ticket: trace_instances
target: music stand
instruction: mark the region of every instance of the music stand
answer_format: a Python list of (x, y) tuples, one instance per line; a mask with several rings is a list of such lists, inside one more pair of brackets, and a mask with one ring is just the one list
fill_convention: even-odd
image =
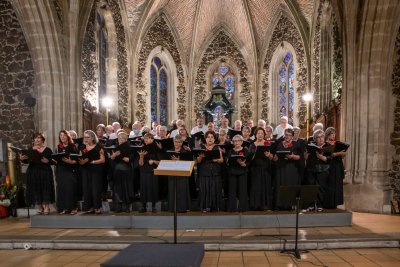
[(318, 190), (319, 186), (315, 185), (311, 185), (303, 186), (296, 185), (292, 186), (281, 186), (279, 189), (279, 195), (278, 204), (284, 206), (295, 205), (296, 218), (295, 237), (295, 247), (293, 251), (281, 251), (282, 253), (291, 252), (294, 254), (297, 259), (301, 259), (300, 252), (298, 248), (298, 231), (299, 213), (300, 201), (302, 198), (302, 204), (307, 204), (316, 201), (318, 194)]
[(176, 176), (183, 176), (187, 177), (191, 176), (193, 169), (194, 165), (194, 161), (187, 161), (167, 160), (161, 160), (158, 166), (158, 168), (154, 170), (154, 175), (174, 176), (173, 182), (174, 210), (174, 244), (177, 244), (177, 205), (176, 201), (177, 195), (177, 189)]

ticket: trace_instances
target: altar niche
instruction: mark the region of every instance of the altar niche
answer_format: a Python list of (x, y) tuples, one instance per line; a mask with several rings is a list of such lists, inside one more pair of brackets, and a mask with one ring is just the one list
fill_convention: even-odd
[(213, 122), (217, 129), (221, 124), (221, 120), (224, 118), (231, 120), (232, 113), (236, 110), (235, 109), (231, 102), (228, 99), (226, 95), (226, 89), (218, 84), (212, 88), (211, 96), (205, 103), (202, 112), (205, 119), (206, 123)]

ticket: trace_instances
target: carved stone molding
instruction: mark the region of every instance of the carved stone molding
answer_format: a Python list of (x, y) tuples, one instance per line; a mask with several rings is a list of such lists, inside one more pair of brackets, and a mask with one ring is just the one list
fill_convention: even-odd
[[(126, 45), (126, 40), (124, 26), (122, 21), (121, 12), (118, 2), (115, 0), (109, 0), (108, 5), (110, 9), (115, 27), (115, 31), (117, 39), (117, 79), (118, 101), (118, 109), (119, 121), (126, 126), (128, 125), (128, 105), (129, 101), (128, 82), (128, 59)], [(84, 100), (88, 100), (93, 104), (99, 102), (98, 95), (98, 65), (96, 44), (98, 43), (95, 32), (96, 2), (95, 2), (92, 7), (89, 19), (87, 24), (83, 42), (82, 57), (82, 88)], [(95, 112), (100, 110), (92, 110)]]
[(206, 78), (207, 74), (206, 72), (208, 67), (217, 60), (222, 57), (230, 58), (237, 66), (239, 70), (238, 77), (238, 81), (242, 86), (239, 96), (245, 100), (238, 103), (240, 106), (240, 120), (245, 121), (252, 117), (252, 112), (251, 108), (252, 104), (252, 99), (250, 91), (250, 84), (248, 76), (248, 69), (243, 56), (236, 45), (224, 31), (220, 31), (208, 47), (205, 52), (197, 69), (194, 92), (194, 110), (193, 114), (201, 113), (202, 106), (206, 99), (209, 88), (206, 88)]
[(96, 51), (95, 28), (95, 13), (96, 15), (95, 5), (93, 5), (90, 14), (86, 27), (85, 34), (82, 47), (82, 52), (81, 56), (82, 60), (82, 95), (84, 100), (83, 103), (87, 100), (93, 103), (98, 102), (97, 91), (97, 79), (96, 75), (98, 67), (96, 59)]
[(319, 7), (318, 7), (316, 23), (314, 31), (313, 45), (312, 50), (312, 63), (313, 75), (312, 79), (313, 89), (313, 99), (314, 115), (317, 116), (321, 114), (320, 105), (320, 57), (321, 35), (321, 24), (322, 4), (325, 0), (321, 0)]
[(187, 92), (185, 86), (184, 72), (182, 64), (181, 57), (172, 33), (165, 20), (161, 15), (149, 29), (143, 40), (139, 55), (138, 67), (136, 77), (136, 85), (137, 93), (135, 110), (136, 110), (135, 114), (136, 120), (143, 122), (147, 122), (146, 107), (146, 101), (148, 93), (146, 90), (145, 77), (146, 64), (150, 53), (155, 47), (160, 46), (169, 51), (176, 65), (178, 82), (178, 85), (176, 89), (178, 94), (176, 101), (178, 103), (177, 112), (179, 119), (185, 119), (186, 115), (186, 109), (185, 105)]
[[(343, 58), (341, 37), (334, 9), (330, 8), (330, 3), (326, 0), (321, 0), (318, 8), (313, 40), (312, 63), (313, 75), (312, 79), (314, 98), (313, 104), (314, 106), (314, 112), (315, 116), (321, 115), (321, 113), (330, 109), (334, 103), (338, 103), (341, 101), (341, 97), (343, 82)], [(322, 27), (324, 27), (330, 34), (329, 40), (330, 38), (331, 53), (330, 61), (331, 67), (331, 85), (324, 88), (330, 88), (331, 92), (321, 92), (321, 82), (320, 78), (321, 72), (320, 66), (321, 62), (321, 35)], [(324, 22), (324, 26), (322, 26), (322, 14), (324, 9), (329, 11), (329, 22)], [(331, 96), (331, 101), (322, 106), (321, 99), (321, 95), (325, 94)], [(330, 27), (329, 30), (325, 28)]]
[(299, 119), (300, 125), (305, 122), (306, 109), (306, 105), (302, 99), (302, 95), (305, 93), (307, 86), (307, 72), (306, 59), (304, 45), (299, 32), (295, 25), (285, 16), (282, 15), (279, 20), (273, 32), (264, 61), (263, 69), (262, 82), (261, 105), (262, 107), (261, 118), (268, 120), (268, 116), (270, 99), (268, 95), (270, 89), (269, 86), (270, 83), (269, 76), (271, 60), (275, 50), (284, 41), (290, 43), (294, 48), (296, 55), (298, 67), (298, 71), (296, 74), (296, 78), (298, 86), (295, 90), (296, 90), (299, 102), (297, 114)]
[(127, 18), (130, 32), (134, 32), (146, 6), (147, 2), (146, 0), (125, 0), (126, 9), (127, 13)]
[(333, 12), (332, 17), (332, 33), (331, 38), (333, 43), (332, 64), (332, 94), (335, 102), (340, 102), (341, 100), (343, 81), (343, 60), (342, 43), (339, 28), (335, 14)]
[(124, 26), (122, 21), (121, 10), (117, 0), (110, 0), (108, 1), (112, 16), (115, 25), (115, 29), (117, 38), (117, 59), (118, 63), (117, 78), (118, 100), (118, 105), (119, 121), (126, 126), (128, 126), (128, 105), (129, 101), (128, 82), (128, 60), (126, 44), (126, 39)]
[(395, 44), (395, 50), (393, 60), (392, 85), (393, 94), (396, 98), (396, 103), (394, 111), (394, 127), (393, 131), (391, 135), (391, 144), (395, 146), (396, 153), (392, 159), (392, 168), (389, 173), (390, 179), (390, 184), (394, 192), (393, 196), (396, 198), (400, 198), (400, 27), (398, 31)]

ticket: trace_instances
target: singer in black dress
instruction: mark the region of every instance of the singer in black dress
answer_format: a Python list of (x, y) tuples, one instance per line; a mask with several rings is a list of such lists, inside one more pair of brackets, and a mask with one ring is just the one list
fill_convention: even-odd
[(158, 167), (159, 161), (159, 149), (154, 140), (154, 136), (147, 132), (144, 136), (144, 141), (145, 145), (143, 150), (138, 151), (139, 156), (138, 161), (140, 172), (140, 196), (142, 204), (142, 209), (141, 207), (140, 212), (146, 212), (146, 207), (148, 202), (152, 202), (152, 213), (157, 212), (156, 207), (156, 203), (159, 199), (159, 191), (158, 176), (154, 174), (154, 169)]
[(59, 143), (56, 149), (56, 153), (65, 153), (65, 157), (62, 157), (60, 161), (56, 162), (56, 166), (57, 200), (57, 207), (60, 214), (68, 214), (75, 215), (77, 212), (77, 205), (78, 197), (77, 193), (78, 187), (77, 165), (77, 161), (70, 158), (69, 155), (78, 153), (77, 149), (69, 133), (65, 130), (61, 130), (59, 133)]
[[(174, 211), (174, 179), (176, 179), (176, 202), (177, 212), (187, 212), (190, 208), (190, 202), (189, 177), (179, 176), (168, 176), (168, 203), (169, 211)], [(172, 154), (170, 157), (171, 160), (184, 160), (183, 157), (184, 153), (191, 152), (183, 149), (183, 137), (177, 134), (174, 138), (174, 148), (172, 151), (179, 153), (178, 157)]]
[(130, 212), (130, 207), (134, 197), (133, 178), (132, 166), (131, 164), (133, 161), (133, 154), (130, 154), (129, 144), (128, 139), (128, 134), (124, 131), (120, 131), (118, 134), (118, 150), (111, 153), (110, 159), (114, 161), (113, 186), (113, 196), (114, 208), (116, 212), (124, 211), (126, 212)]
[[(341, 205), (344, 203), (343, 190), (343, 180), (345, 176), (344, 169), (343, 159), (346, 155), (346, 151), (342, 150), (343, 151), (333, 152), (332, 155), (332, 159), (330, 162), (329, 172), (328, 187), (329, 187), (328, 192), (327, 208), (335, 208), (339, 205)], [(337, 145), (336, 138), (336, 130), (332, 127), (328, 127), (325, 132), (325, 136), (327, 145), (333, 146), (333, 151), (335, 151), (336, 143)]]
[(34, 144), (32, 148), (34, 152), (39, 154), (36, 161), (26, 155), (20, 154), (19, 156), (20, 160), (30, 164), (29, 165), (26, 173), (27, 177), (26, 199), (27, 205), (39, 205), (39, 214), (48, 215), (50, 212), (49, 204), (54, 203), (55, 197), (53, 174), (51, 167), (51, 160), (52, 150), (44, 145), (45, 139), (41, 133), (34, 134)]
[[(307, 145), (307, 151), (306, 155), (307, 165), (307, 179), (310, 185), (319, 185), (317, 204), (318, 211), (320, 211), (324, 208), (329, 208), (329, 174), (330, 164), (332, 157), (331, 153), (325, 149), (325, 134), (323, 130), (316, 130), (313, 135), (313, 139), (314, 141)], [(320, 149), (315, 150), (311, 150), (310, 144)]]
[[(228, 207), (228, 211), (233, 212), (237, 211), (242, 212), (248, 211), (248, 196), (247, 187), (248, 161), (246, 160), (249, 155), (249, 152), (247, 148), (242, 147), (243, 141), (243, 137), (240, 135), (235, 135), (232, 139), (234, 146), (227, 154), (228, 161), (229, 179), (229, 188)], [(242, 157), (244, 158), (235, 158), (238, 156)], [(237, 199), (239, 203), (237, 205)]]
[[(249, 150), (253, 156), (252, 160), (250, 164), (250, 171), (251, 175), (249, 175), (250, 179), (250, 208), (256, 210), (271, 210), (273, 206), (272, 200), (273, 200), (272, 178), (271, 173), (271, 162), (273, 155), (270, 151), (271, 146), (272, 142), (269, 140), (265, 140), (265, 136), (266, 134), (264, 128), (258, 128), (254, 131), (256, 140), (250, 145)], [(257, 146), (265, 146), (269, 147), (269, 150), (265, 151), (263, 155), (257, 156), (256, 155)]]
[(86, 130), (84, 133), (84, 144), (81, 148), (80, 153), (83, 156), (79, 159), (79, 163), (81, 166), (81, 170), (83, 185), (83, 191), (84, 209), (89, 214), (93, 213), (97, 214), (101, 214), (102, 198), (103, 165), (105, 161), (104, 151), (98, 141), (96, 134), (90, 130)]
[[(198, 164), (199, 180), (200, 208), (202, 212), (215, 211), (219, 211), (221, 203), (221, 196), (222, 192), (221, 183), (221, 171), (220, 164), (224, 162), (221, 151), (220, 154), (220, 158), (216, 159), (207, 160), (204, 153), (200, 153), (196, 159)], [(215, 140), (215, 133), (210, 131), (205, 133), (206, 144), (202, 147), (207, 151), (218, 150), (220, 149), (214, 144)]]
[(276, 152), (273, 159), (276, 163), (275, 178), (275, 192), (277, 207), (281, 209), (286, 209), (291, 208), (286, 204), (282, 204), (280, 193), (280, 187), (285, 186), (300, 185), (300, 179), (297, 162), (300, 158), (299, 153), (295, 144), (292, 139), (293, 139), (294, 133), (292, 129), (286, 129), (284, 132), (284, 139), (276, 145)]

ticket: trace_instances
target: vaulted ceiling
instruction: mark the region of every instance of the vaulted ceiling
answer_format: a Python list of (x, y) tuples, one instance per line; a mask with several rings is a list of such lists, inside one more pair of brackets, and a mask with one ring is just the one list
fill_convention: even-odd
[(220, 27), (224, 27), (235, 39), (244, 56), (255, 57), (257, 56), (255, 51), (262, 49), (267, 34), (274, 25), (270, 25), (279, 14), (281, 10), (289, 11), (305, 22), (307, 28), (310, 28), (316, 0), (124, 0), (129, 24), (131, 32), (140, 31), (145, 29), (139, 29), (138, 25), (145, 25), (149, 23), (157, 16), (162, 13), (166, 15), (173, 27), (178, 40), (177, 41), (182, 47), (188, 57), (194, 51), (202, 50), (202, 46), (207, 45), (209, 39)]

